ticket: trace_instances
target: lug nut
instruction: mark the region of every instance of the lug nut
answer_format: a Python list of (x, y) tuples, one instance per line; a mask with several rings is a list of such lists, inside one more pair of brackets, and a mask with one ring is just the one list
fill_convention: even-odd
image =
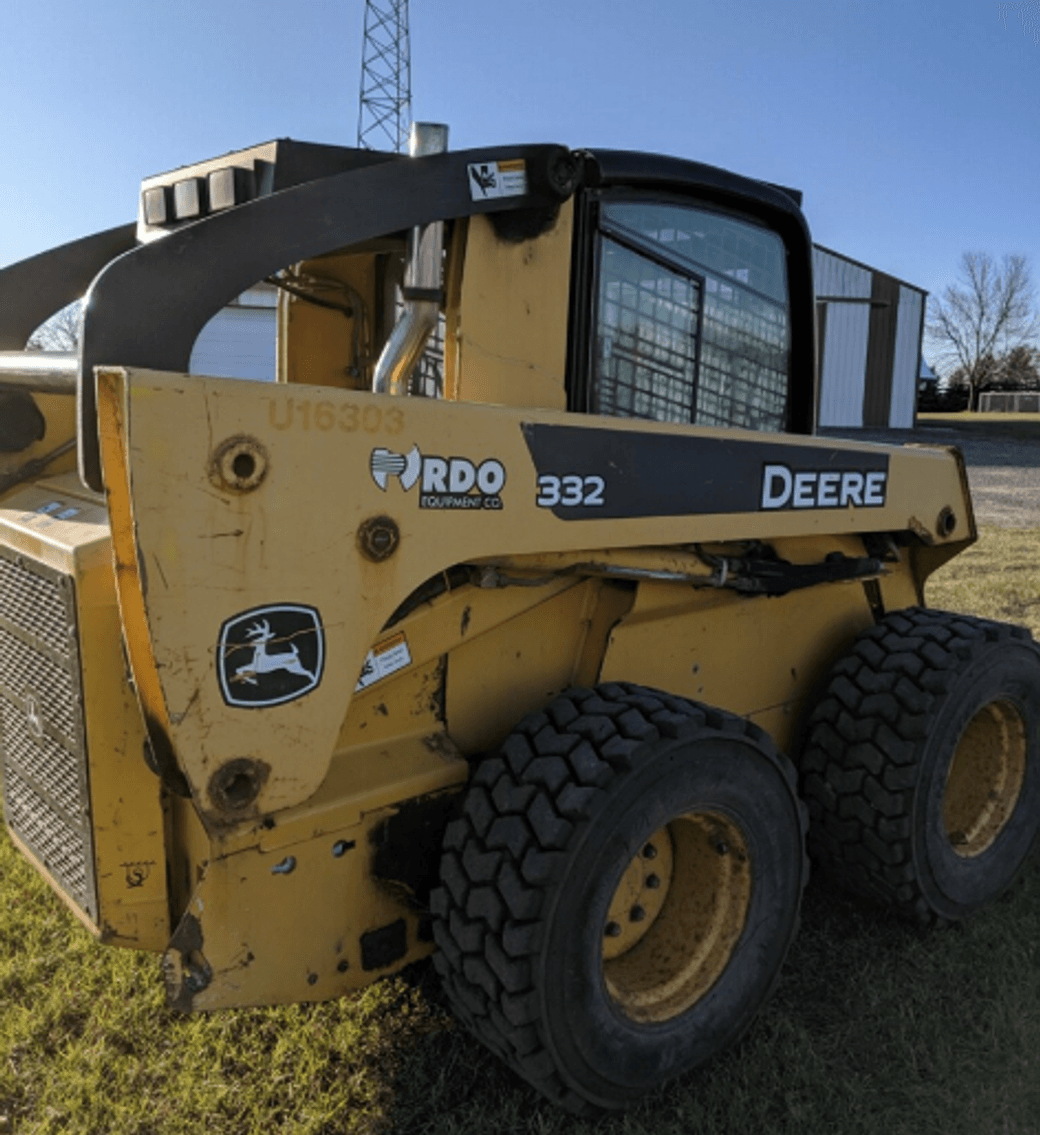
[(646, 917), (646, 911), (642, 906), (637, 904), (631, 908), (630, 915), (630, 921), (635, 922), (643, 921)]
[(621, 926), (615, 921), (611, 920), (606, 925), (604, 932), (605, 936), (610, 937), (616, 937), (621, 935)]
[(658, 854), (656, 846), (651, 843), (649, 843), (644, 846), (642, 853), (643, 857), (647, 859), (654, 859)]
[(646, 877), (645, 884), (648, 889), (656, 889), (660, 887), (660, 878), (655, 874), (651, 874)]

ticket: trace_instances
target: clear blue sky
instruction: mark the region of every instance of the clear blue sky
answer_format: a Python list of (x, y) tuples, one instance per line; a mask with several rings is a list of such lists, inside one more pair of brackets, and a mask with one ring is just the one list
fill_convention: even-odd
[[(936, 293), (952, 279), (963, 250), (1026, 253), (1040, 283), (1040, 0), (1001, 4), (988, 0), (641, 0), (528, 0), (523, 5), (473, 0), (411, 0), (413, 116), (451, 124), (451, 148), (529, 140), (671, 152), (802, 189), (814, 240)], [(279, 136), (348, 144), (356, 137), (364, 0), (185, 0), (163, 5), (132, 0), (7, 0), (0, 74), (0, 265), (133, 218), (141, 177)]]

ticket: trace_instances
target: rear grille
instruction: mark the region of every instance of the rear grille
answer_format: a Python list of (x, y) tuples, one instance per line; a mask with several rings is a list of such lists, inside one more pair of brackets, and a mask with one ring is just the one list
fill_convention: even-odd
[(46, 868), (57, 884), (94, 920), (97, 914), (74, 587), (71, 577), (0, 546), (0, 766), (2, 770), (5, 818), (10, 828)]

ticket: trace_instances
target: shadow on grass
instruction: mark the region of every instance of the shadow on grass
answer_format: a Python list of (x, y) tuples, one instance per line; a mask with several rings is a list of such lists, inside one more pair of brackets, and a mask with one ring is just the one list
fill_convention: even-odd
[(1020, 880), (995, 906), (962, 925), (925, 932), (836, 892), (826, 882), (813, 880), (806, 894), (801, 932), (788, 957), (777, 992), (741, 1042), (709, 1065), (671, 1085), (636, 1110), (589, 1123), (557, 1111), (451, 1022), (431, 973), (412, 974), (443, 1024), (400, 1051), (386, 1119), (388, 1130), (426, 1135), (512, 1132), (659, 1135), (670, 1133), (853, 1135), (913, 1133), (1036, 1135), (1040, 1122), (1040, 858), (1035, 854)]

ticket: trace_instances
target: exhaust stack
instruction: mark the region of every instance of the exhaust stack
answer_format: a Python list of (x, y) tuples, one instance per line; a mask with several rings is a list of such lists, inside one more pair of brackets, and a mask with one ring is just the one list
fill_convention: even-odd
[[(398, 396), (406, 395), (408, 381), (439, 318), (441, 297), (441, 281), (444, 223), (439, 221), (413, 228), (409, 238), (409, 249), (403, 287), (404, 308), (376, 364), (373, 379), (373, 392)], [(447, 152), (448, 128), (445, 124), (412, 123), (409, 141), (409, 156), (418, 157)]]

